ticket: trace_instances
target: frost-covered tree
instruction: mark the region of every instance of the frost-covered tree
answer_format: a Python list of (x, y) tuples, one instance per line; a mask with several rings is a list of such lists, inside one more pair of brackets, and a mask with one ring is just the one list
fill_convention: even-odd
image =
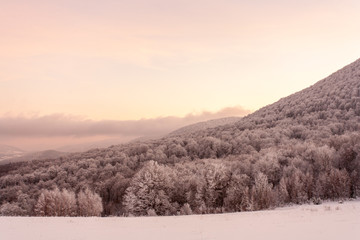
[(278, 187), (277, 185), (277, 190), (276, 199), (278, 203), (279, 204), (281, 205), (289, 202), (290, 201), (289, 194), (287, 190), (287, 188), (286, 183), (284, 178), (283, 177), (280, 181)]
[(26, 215), (26, 211), (22, 208), (16, 203), (4, 203), (4, 204), (0, 206), (0, 216), (22, 216)]
[(286, 186), (286, 187), (290, 201), (299, 204), (305, 202), (308, 198), (305, 182), (306, 182), (306, 176), (298, 169), (293, 166), (291, 167), (285, 168), (284, 173), (284, 179)]
[(350, 196), (350, 178), (348, 174), (345, 170), (331, 169), (330, 172), (326, 173), (321, 173), (316, 183), (317, 196), (323, 198), (323, 199), (330, 198), (332, 199), (347, 198)]
[(65, 189), (64, 188), (61, 192), (57, 187), (53, 190), (45, 190), (41, 193), (35, 206), (35, 214), (39, 216), (76, 216), (76, 199), (74, 193)]
[(91, 191), (87, 188), (85, 188), (85, 190), (80, 191), (78, 195), (77, 194), (78, 214), (80, 216), (101, 216), (102, 210), (103, 212), (102, 200), (100, 196), (98, 194)]
[(181, 206), (180, 213), (182, 215), (191, 215), (193, 213), (191, 208), (189, 204), (187, 203), (186, 202), (183, 206), (182, 208)]
[(74, 192), (64, 189), (61, 191), (60, 198), (59, 208), (59, 212), (58, 216), (76, 216), (76, 199), (75, 194)]
[(252, 199), (253, 209), (256, 210), (266, 209), (272, 206), (273, 204), (274, 198), (272, 190), (272, 186), (269, 182), (268, 184), (268, 180), (267, 176), (260, 172), (255, 176), (255, 183), (252, 189)]
[(249, 187), (250, 179), (246, 174), (242, 174), (236, 171), (231, 175), (231, 179), (228, 186), (227, 185), (226, 197), (224, 200), (224, 206), (226, 210), (227, 211), (231, 212), (236, 211), (245, 211), (250, 210), (250, 204)]
[(206, 169), (204, 177), (205, 179), (206, 184), (205, 189), (205, 201), (209, 209), (210, 208), (221, 208), (223, 205), (224, 200), (226, 192), (226, 188), (229, 180), (229, 173), (227, 169), (223, 164), (219, 163), (214, 163), (216, 164), (209, 164), (207, 168)]
[(167, 215), (174, 211), (170, 202), (169, 194), (172, 187), (171, 179), (169, 174), (172, 170), (170, 168), (160, 165), (156, 162), (150, 161), (136, 174), (130, 183), (130, 185), (126, 192), (124, 199), (124, 204), (126, 209), (128, 213), (135, 215), (146, 215), (149, 209), (153, 209), (157, 215)]
[(227, 168), (222, 164), (217, 162), (217, 163), (206, 164), (204, 168), (201, 173), (203, 178), (197, 182), (197, 186), (196, 190), (197, 190), (195, 197), (197, 203), (198, 209), (202, 208), (201, 209), (200, 213), (221, 212), (224, 205), (224, 199), (226, 195), (226, 189), (229, 179), (229, 173)]
[(39, 197), (36, 205), (34, 211), (37, 216), (57, 216), (56, 207), (56, 195), (58, 190), (57, 188), (57, 191), (52, 191), (46, 190), (42, 191), (42, 192)]

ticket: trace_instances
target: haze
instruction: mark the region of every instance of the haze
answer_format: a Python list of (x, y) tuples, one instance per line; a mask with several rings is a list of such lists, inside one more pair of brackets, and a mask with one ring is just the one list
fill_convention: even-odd
[[(0, 143), (33, 149), (38, 149), (117, 136), (124, 137), (157, 134), (200, 120), (230, 116), (242, 116), (310, 85), (358, 58), (360, 54), (360, 2), (355, 0), (286, 1), (282, 0), (266, 1), (211, 1), (207, 0), (187, 1), (143, 0), (121, 1), (109, 0), (99, 1), (87, 0), (71, 1), (13, 0), (0, 3), (0, 114)], [(95, 131), (91, 126), (97, 125), (107, 126)], [(154, 121), (164, 128), (154, 127)]]

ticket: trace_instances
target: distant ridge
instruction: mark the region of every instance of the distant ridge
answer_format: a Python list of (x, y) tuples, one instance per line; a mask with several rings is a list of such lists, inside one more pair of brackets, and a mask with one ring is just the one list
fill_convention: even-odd
[(207, 129), (208, 128), (212, 128), (228, 124), (232, 124), (240, 120), (242, 118), (240, 117), (225, 117), (227, 118), (214, 119), (206, 121), (200, 122), (183, 127), (176, 130), (168, 134), (168, 136), (172, 136), (185, 134), (189, 134), (189, 133)]
[(0, 160), (0, 165), (3, 165), (9, 163), (23, 162), (35, 160), (47, 160), (59, 158), (59, 157), (67, 155), (68, 153), (56, 151), (54, 150), (47, 150), (43, 151), (28, 153), (22, 153), (21, 155), (7, 158), (1, 161)]

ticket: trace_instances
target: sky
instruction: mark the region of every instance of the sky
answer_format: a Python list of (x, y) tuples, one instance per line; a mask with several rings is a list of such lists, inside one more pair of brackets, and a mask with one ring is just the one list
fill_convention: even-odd
[[(223, 109), (234, 109), (226, 114), (241, 116), (278, 100), (313, 84), (360, 57), (360, 1), (356, 0), (271, 0), (225, 0), (221, 1), (203, 0), (101, 0), (62, 0), (57, 1), (35, 0), (0, 1), (0, 123), (0, 144), (14, 144), (19, 147), (32, 148), (29, 144), (38, 138), (37, 148), (45, 138), (49, 147), (55, 147), (66, 134), (68, 143), (85, 140), (91, 136), (80, 136), (69, 128), (61, 134), (57, 131), (51, 131), (54, 123), (49, 120), (45, 126), (36, 133), (30, 134), (25, 128), (38, 129), (36, 124), (42, 119), (66, 119), (76, 125), (80, 122), (147, 122), (147, 128), (154, 124), (152, 120), (172, 118), (184, 120), (184, 125), (188, 116), (195, 116), (204, 121), (203, 116), (213, 117), (224, 116)], [(92, 133), (91, 138), (108, 137), (108, 131)], [(125, 130), (114, 131), (122, 135)], [(38, 140), (40, 134), (43, 140)]]

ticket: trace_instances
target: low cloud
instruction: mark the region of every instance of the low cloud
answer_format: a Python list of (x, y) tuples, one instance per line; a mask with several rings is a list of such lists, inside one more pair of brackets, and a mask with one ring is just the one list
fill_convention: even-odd
[(199, 114), (189, 114), (184, 117), (174, 117), (172, 116), (149, 119), (131, 120), (127, 121), (105, 120), (98, 121), (76, 118), (71, 116), (59, 114), (35, 117), (4, 117), (0, 118), (0, 142), (6, 144), (9, 142), (13, 143), (15, 139), (46, 139), (46, 141), (50, 141), (61, 138), (76, 138), (85, 140), (99, 136), (111, 138), (118, 137), (126, 138), (143, 136), (141, 137), (164, 135), (181, 127), (198, 122), (214, 119), (233, 116), (242, 116), (246, 115), (250, 112), (239, 106), (221, 109), (219, 112), (203, 112)]
[(200, 114), (190, 114), (184, 117), (162, 117), (150, 119), (145, 119), (125, 121), (107, 120), (98, 121), (90, 120), (82, 120), (69, 116), (60, 114), (37, 117), (30, 118), (22, 117), (6, 117), (0, 118), (0, 130), (1, 136), (22, 137), (58, 137), (69, 136), (84, 137), (100, 135), (107, 135), (111, 136), (118, 135), (128, 136), (151, 135), (157, 135), (167, 133), (180, 127), (190, 124), (202, 121), (219, 118), (233, 116), (244, 116), (250, 112), (240, 107), (233, 107), (225, 108), (217, 112), (203, 112)]

